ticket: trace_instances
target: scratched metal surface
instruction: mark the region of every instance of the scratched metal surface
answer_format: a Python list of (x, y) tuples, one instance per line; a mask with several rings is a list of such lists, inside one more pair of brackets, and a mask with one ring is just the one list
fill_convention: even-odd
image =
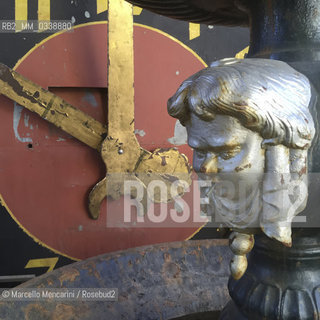
[(0, 319), (20, 320), (73, 319), (89, 320), (100, 319), (171, 319), (189, 314), (211, 311), (221, 310), (229, 299), (227, 285), (229, 274), (228, 264), (231, 255), (228, 249), (226, 240), (203, 240), (199, 241), (187, 241), (141, 247), (103, 255), (66, 266), (27, 282), (19, 287), (33, 288), (119, 288), (119, 302), (79, 301), (64, 301), (14, 302), (0, 303)]

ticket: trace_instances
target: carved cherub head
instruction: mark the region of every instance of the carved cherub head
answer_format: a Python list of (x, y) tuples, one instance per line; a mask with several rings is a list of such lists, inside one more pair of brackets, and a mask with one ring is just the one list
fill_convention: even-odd
[[(263, 59), (226, 59), (212, 63), (209, 67), (185, 80), (176, 93), (168, 102), (168, 113), (178, 119), (187, 128), (189, 145), (194, 149), (194, 159), (193, 164), (196, 171), (203, 174), (209, 173), (213, 174), (212, 180), (216, 183), (225, 174), (230, 174), (228, 180), (234, 184), (232, 199), (228, 194), (217, 190), (213, 187), (210, 191), (211, 206), (215, 208), (215, 215), (219, 214), (229, 226), (240, 229), (244, 229), (256, 225), (260, 226), (265, 234), (289, 246), (291, 245), (291, 223), (293, 218), (304, 209), (306, 203), (307, 151), (315, 134), (314, 123), (309, 110), (311, 91), (308, 79), (283, 62)], [(240, 180), (247, 181), (244, 188), (247, 195), (245, 199), (237, 193), (244, 190), (237, 184)]]

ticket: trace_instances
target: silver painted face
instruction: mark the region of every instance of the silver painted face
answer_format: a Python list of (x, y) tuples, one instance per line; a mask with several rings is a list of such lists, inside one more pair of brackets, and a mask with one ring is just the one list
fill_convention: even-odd
[[(227, 173), (234, 172), (238, 174), (238, 178), (243, 173), (248, 173), (263, 174), (264, 168), (264, 151), (261, 147), (262, 139), (260, 135), (242, 126), (236, 118), (230, 116), (218, 115), (211, 121), (204, 121), (192, 113), (190, 121), (186, 123), (188, 135), (188, 143), (194, 150), (193, 166), (196, 172), (207, 173)], [(216, 166), (210, 166), (212, 159), (216, 159)]]
[(216, 220), (218, 213), (220, 221), (232, 227), (243, 228), (257, 226), (262, 205), (261, 196), (261, 184), (263, 179), (265, 159), (264, 154), (264, 149), (261, 149), (262, 137), (258, 134), (242, 126), (236, 118), (230, 116), (218, 115), (211, 121), (204, 121), (192, 113), (190, 120), (186, 124), (189, 139), (188, 140), (189, 145), (194, 149), (194, 156), (193, 165), (195, 170), (198, 174), (200, 179), (212, 181), (212, 187), (203, 190), (202, 197), (209, 193), (210, 205), (206, 208), (207, 213), (211, 214), (215, 211)]
[[(305, 208), (308, 192), (307, 185), (307, 163), (308, 151), (315, 134), (315, 128), (310, 109), (311, 87), (308, 79), (285, 63), (280, 61), (250, 58), (242, 60), (236, 59), (227, 59), (218, 61), (184, 81), (176, 93), (168, 102), (168, 113), (187, 127), (189, 145), (194, 148), (194, 168), (201, 180), (210, 180), (212, 186), (200, 192), (202, 199), (205, 195), (209, 200), (204, 209), (208, 213), (214, 215), (215, 222), (220, 222), (237, 229), (260, 227), (266, 235), (279, 241), (287, 246), (291, 246), (291, 225), (293, 218)], [(231, 270), (234, 277), (239, 279), (245, 271), (247, 261), (245, 256), (252, 248), (253, 236), (243, 237), (238, 231), (231, 240), (234, 241), (233, 251), (236, 256), (231, 263)], [(217, 215), (221, 217), (220, 221), (216, 220)]]

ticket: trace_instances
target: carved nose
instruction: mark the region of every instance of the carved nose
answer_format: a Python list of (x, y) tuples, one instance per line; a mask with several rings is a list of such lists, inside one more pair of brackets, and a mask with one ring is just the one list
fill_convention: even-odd
[(205, 160), (201, 166), (200, 171), (202, 173), (217, 173), (218, 171), (217, 161), (217, 157), (215, 156), (211, 156)]

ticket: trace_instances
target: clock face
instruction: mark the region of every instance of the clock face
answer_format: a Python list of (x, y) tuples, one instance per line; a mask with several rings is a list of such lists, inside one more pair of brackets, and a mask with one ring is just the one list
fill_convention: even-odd
[[(189, 221), (182, 226), (166, 221), (154, 227), (133, 228), (108, 226), (108, 221), (121, 220), (123, 200), (103, 202), (100, 217), (96, 222), (89, 218), (87, 207), (88, 194), (92, 187), (105, 176), (105, 167), (98, 152), (85, 145), (8, 99), (1, 97), (0, 105), (1, 131), (0, 186), (2, 201), (1, 218), (1, 235), (10, 245), (1, 247), (1, 251), (7, 262), (0, 271), (0, 275), (31, 273), (38, 274), (78, 259), (82, 259), (102, 253), (143, 245), (188, 239), (203, 225)], [(141, 146), (150, 151), (159, 148), (169, 148), (175, 146), (191, 160), (192, 152), (186, 143), (185, 134), (175, 119), (170, 118), (166, 111), (166, 102), (183, 80), (206, 66), (206, 62), (223, 57), (225, 48), (218, 45), (222, 34), (228, 35), (226, 28), (199, 26), (160, 17), (135, 7), (134, 46), (135, 68), (135, 122), (136, 136)], [(103, 21), (108, 15), (99, 1), (90, 7), (72, 0), (71, 6), (56, 0), (50, 7), (51, 19), (72, 20), (76, 25), (73, 31), (55, 34), (33, 33), (10, 33), (0, 34), (13, 54), (2, 52), (0, 60), (31, 80), (54, 93), (101, 122), (107, 123), (107, 23)], [(246, 30), (238, 29), (243, 38), (243, 44), (238, 38), (225, 56), (231, 56), (246, 46), (247, 36)], [(34, 19), (34, 8), (29, 8), (28, 17)], [(191, 204), (193, 196), (190, 192), (184, 199)], [(207, 40), (213, 36), (215, 31), (216, 46)], [(15, 270), (11, 267), (15, 256)], [(167, 210), (174, 208), (173, 204), (169, 204)]]

